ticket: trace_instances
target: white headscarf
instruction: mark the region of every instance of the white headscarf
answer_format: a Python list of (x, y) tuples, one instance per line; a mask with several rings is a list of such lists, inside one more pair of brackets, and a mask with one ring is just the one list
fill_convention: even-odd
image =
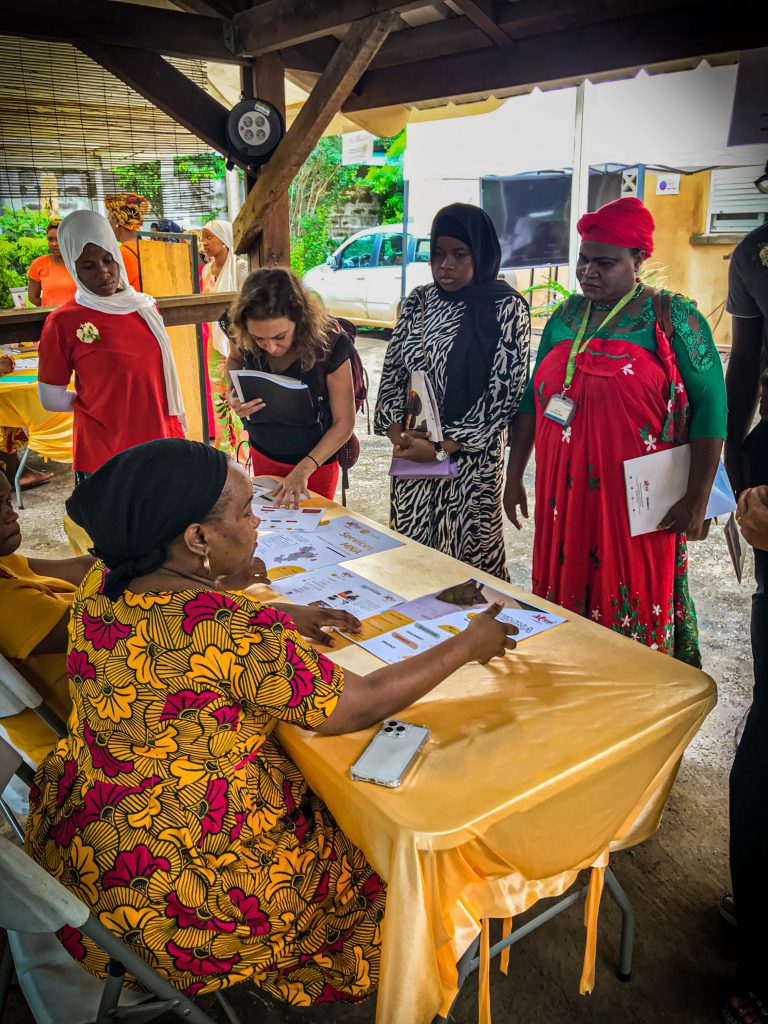
[[(247, 273), (247, 264), (245, 260), (237, 257), (234, 251), (233, 231), (232, 224), (225, 220), (213, 220), (202, 225), (226, 246), (228, 250), (227, 257), (217, 277), (213, 278), (214, 282), (212, 291), (225, 292), (238, 292)], [(229, 352), (229, 343), (228, 339), (217, 322), (211, 324), (212, 342), (217, 351), (226, 357)], [(205, 273), (212, 276), (212, 269), (209, 263), (206, 267)]]
[[(147, 324), (158, 343), (161, 352), (168, 410), (169, 414), (178, 417), (185, 428), (186, 424), (183, 401), (173, 353), (163, 320), (152, 297), (136, 290), (129, 285), (118, 242), (107, 220), (97, 213), (86, 210), (76, 210), (65, 217), (59, 226), (58, 243), (61, 256), (68, 271), (77, 284), (75, 300), (79, 305), (107, 314), (120, 315), (138, 312)], [(111, 254), (120, 269), (121, 289), (110, 296), (100, 296), (89, 290), (77, 276), (76, 263), (88, 243), (96, 244)]]

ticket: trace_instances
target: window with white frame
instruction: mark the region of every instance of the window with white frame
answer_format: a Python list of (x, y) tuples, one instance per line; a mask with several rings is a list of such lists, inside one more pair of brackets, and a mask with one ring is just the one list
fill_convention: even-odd
[(759, 165), (713, 170), (711, 176), (708, 216), (706, 229), (708, 233), (746, 233), (763, 224), (768, 218), (768, 196), (758, 191), (754, 183), (765, 169)]

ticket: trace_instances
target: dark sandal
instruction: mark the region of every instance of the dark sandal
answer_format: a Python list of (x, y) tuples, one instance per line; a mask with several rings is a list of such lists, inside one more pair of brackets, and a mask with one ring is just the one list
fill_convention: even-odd
[(735, 912), (733, 893), (724, 893), (718, 898), (717, 905), (717, 909), (722, 919), (732, 927), (736, 927), (738, 922)]
[(751, 992), (736, 997), (743, 1000), (740, 1008), (734, 1008), (731, 1004), (731, 999), (735, 998), (732, 994), (722, 1008), (722, 1017), (725, 1024), (745, 1024), (745, 1017), (749, 1015), (756, 1016), (760, 1022), (768, 1022), (768, 1005)]

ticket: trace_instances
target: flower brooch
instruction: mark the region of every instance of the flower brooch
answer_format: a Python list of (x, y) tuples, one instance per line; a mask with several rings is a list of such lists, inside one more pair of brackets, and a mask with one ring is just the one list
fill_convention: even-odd
[(759, 261), (763, 267), (768, 268), (768, 242), (759, 247), (757, 255)]
[(98, 330), (94, 324), (90, 322), (85, 322), (77, 329), (76, 334), (79, 341), (87, 344), (91, 344), (101, 339)]

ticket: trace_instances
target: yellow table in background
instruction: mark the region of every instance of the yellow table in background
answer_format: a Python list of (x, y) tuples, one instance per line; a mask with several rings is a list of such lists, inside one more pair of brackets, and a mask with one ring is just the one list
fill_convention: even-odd
[[(27, 369), (19, 369), (8, 375), (0, 378), (0, 425), (23, 429), (28, 435), (30, 449), (44, 458), (67, 463), (72, 463), (72, 441), (73, 413), (52, 413), (41, 406), (37, 390), (38, 376), (36, 365)], [(36, 352), (27, 353), (23, 352), (12, 354), (19, 359), (36, 361)]]
[[(573, 884), (579, 869), (593, 867), (598, 878), (611, 852), (642, 842), (656, 830), (683, 752), (716, 702), (715, 684), (707, 675), (568, 612), (568, 622), (523, 642), (503, 660), (467, 665), (397, 717), (429, 727), (430, 739), (398, 791), (351, 781), (348, 771), (376, 730), (326, 738), (281, 725), (279, 739), (342, 827), (388, 884), (376, 1024), (426, 1024), (448, 1011), (457, 989), (456, 963), (490, 918), (514, 918), (541, 898), (560, 895)], [(410, 599), (475, 577), (509, 593), (552, 609), (551, 605), (407, 539), (403, 546), (346, 563), (351, 570)], [(382, 664), (358, 646), (332, 650), (335, 662), (363, 674)], [(598, 899), (590, 899), (584, 990), (591, 988)], [(310, 503), (331, 505), (331, 515), (355, 513), (314, 499)], [(489, 1007), (481, 1002), (481, 1020), (490, 1020)], [(487, 990), (487, 973), (479, 988)]]

